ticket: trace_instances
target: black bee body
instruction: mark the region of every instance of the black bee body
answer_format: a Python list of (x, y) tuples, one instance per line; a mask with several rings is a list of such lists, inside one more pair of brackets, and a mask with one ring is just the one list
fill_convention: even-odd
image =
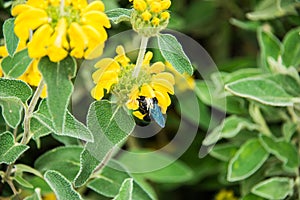
[(152, 98), (147, 98), (144, 96), (139, 96), (139, 98), (137, 99), (139, 102), (139, 109), (138, 109), (142, 114), (146, 114), (144, 118), (144, 120), (150, 122), (151, 120), (150, 116), (162, 127), (164, 127), (165, 123), (165, 118), (164, 118), (158, 105), (158, 102), (156, 97)]

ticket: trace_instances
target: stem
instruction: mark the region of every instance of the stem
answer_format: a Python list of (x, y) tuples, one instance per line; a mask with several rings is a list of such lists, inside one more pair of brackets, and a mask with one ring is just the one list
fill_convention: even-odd
[(21, 142), (21, 144), (27, 144), (30, 132), (30, 120), (32, 116), (32, 114), (34, 110), (40, 96), (42, 92), (44, 86), (44, 82), (42, 78), (34, 94), (28, 107), (25, 111), (24, 124), (24, 133)]
[(13, 192), (14, 195), (19, 199), (17, 196), (18, 195), (18, 191), (16, 189), (10, 177), (11, 172), (14, 164), (12, 164), (8, 165), (8, 166), (5, 173), (4, 180), (5, 181), (7, 182)]
[(104, 167), (105, 167), (107, 163), (108, 163), (112, 156), (115, 149), (115, 147), (113, 147), (106, 155), (103, 160), (100, 164), (94, 171), (94, 173), (98, 172), (99, 171)]
[(64, 0), (60, 0), (60, 16), (64, 16), (65, 12), (64, 14), (64, 9), (65, 1)]
[(139, 52), (135, 68), (133, 72), (133, 77), (137, 78), (140, 71), (143, 61), (146, 50), (147, 45), (149, 38), (149, 37), (142, 36), (141, 41), (140, 49)]

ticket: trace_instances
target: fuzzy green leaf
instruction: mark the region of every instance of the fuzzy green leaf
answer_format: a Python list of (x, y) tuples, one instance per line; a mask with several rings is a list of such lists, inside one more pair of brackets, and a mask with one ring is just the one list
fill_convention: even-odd
[(116, 9), (112, 9), (105, 12), (108, 17), (112, 22), (113, 20), (113, 23), (117, 24), (124, 21), (130, 21), (130, 17), (132, 12), (132, 9), (118, 8), (114, 8)]
[(30, 196), (29, 196), (23, 199), (26, 200), (42, 200), (41, 193), (41, 189), (40, 188), (36, 188), (34, 191), (36, 192)]
[(12, 57), (8, 56), (3, 59), (1, 63), (1, 65), (6, 77), (17, 78), (21, 76), (32, 62), (32, 58), (30, 58), (28, 54), (28, 50), (27, 48), (14, 54)]
[(292, 29), (292, 30), (288, 32), (284, 38), (283, 42), (283, 46), (284, 50), (282, 56), (283, 63), (288, 67), (293, 66), (298, 68), (300, 63), (299, 56), (300, 58), (300, 35), (299, 37), (300, 28), (295, 28), (297, 29)]
[[(280, 85), (281, 83), (272, 80), (272, 77), (257, 77), (253, 78), (247, 78), (243, 79), (227, 84), (225, 87), (227, 90), (235, 95), (257, 101), (264, 104), (274, 106), (292, 106), (295, 101), (296, 101), (294, 97), (285, 90), (287, 88)], [(293, 88), (299, 86), (291, 82)], [(284, 83), (287, 84), (289, 83)]]
[(242, 180), (249, 177), (250, 176), (258, 170), (266, 160), (268, 158), (269, 154), (260, 143), (258, 139), (253, 139), (248, 141), (244, 144), (241, 147), (235, 154), (233, 158), (231, 159), (229, 163), (228, 168), (227, 180), (231, 182), (236, 181)]
[(238, 148), (237, 146), (230, 144), (218, 144), (213, 147), (214, 148), (210, 151), (210, 155), (213, 157), (226, 162), (230, 160), (236, 152)]
[(9, 132), (5, 132), (1, 134), (0, 135), (0, 163), (11, 164), (15, 162), (19, 157), (21, 155), (29, 148), (29, 146), (20, 144), (14, 142), (14, 136)]
[(293, 180), (291, 178), (279, 177), (274, 177), (269, 179), (268, 179), (261, 182), (255, 186), (253, 187), (252, 192), (253, 193), (261, 197), (269, 199), (286, 199), (286, 197), (293, 194), (293, 190), (294, 184)]
[(129, 179), (125, 179), (120, 188), (119, 193), (113, 200), (133, 200), (132, 196), (133, 190), (133, 179), (131, 178), (127, 178)]
[(300, 163), (296, 147), (289, 142), (277, 140), (274, 139), (266, 136), (262, 136), (261, 135), (260, 140), (263, 145), (268, 152), (274, 155), (280, 160), (284, 163), (284, 167), (288, 170), (292, 172), (297, 172), (298, 168), (298, 167)]
[(32, 89), (24, 82), (20, 80), (9, 79), (5, 78), (0, 78), (0, 98), (4, 98), (11, 97), (20, 99), (24, 104), (31, 96), (32, 94)]
[(40, 134), (47, 134), (50, 132), (49, 131), (61, 136), (68, 136), (74, 138), (80, 139), (85, 141), (92, 142), (93, 140), (93, 136), (89, 129), (80, 122), (68, 111), (66, 111), (65, 121), (64, 126), (64, 131), (62, 132), (57, 132), (55, 128), (54, 127), (52, 120), (51, 122), (51, 117), (48, 105), (47, 106), (46, 100), (42, 100), (40, 104), (38, 110), (33, 114), (34, 118), (38, 120), (45, 128), (41, 129), (43, 129), (38, 131), (44, 131)]
[(79, 164), (80, 154), (83, 149), (83, 148), (75, 146), (69, 146), (67, 147), (59, 147), (51, 150), (47, 152), (41, 156), (35, 161), (34, 165), (36, 169), (42, 172), (44, 172), (48, 170), (54, 170), (60, 173), (67, 179), (71, 182), (75, 177), (79, 170)]
[[(115, 160), (111, 160), (106, 167), (104, 167), (99, 178), (97, 178), (89, 182), (87, 186), (91, 189), (100, 194), (107, 197), (115, 197), (118, 193), (123, 181), (126, 179), (131, 178), (131, 175), (129, 175), (125, 168), (116, 161)], [(145, 189), (145, 186), (140, 184), (140, 182), (138, 182), (134, 181), (133, 186), (133, 199), (137, 200), (141, 199), (145, 200), (152, 199), (157, 199)], [(135, 181), (135, 176), (134, 179)]]
[(14, 23), (15, 19), (14, 18), (10, 18), (5, 21), (3, 25), (3, 33), (7, 51), (10, 56), (13, 56), (18, 46), (19, 42), (19, 38), (15, 35), (14, 30)]
[(259, 29), (258, 32), (258, 38), (259, 44), (261, 51), (261, 55), (260, 60), (261, 58), (261, 64), (263, 68), (264, 69), (268, 71), (270, 70), (270, 67), (268, 63), (268, 57), (272, 57), (275, 60), (277, 60), (282, 50), (282, 45), (278, 39), (270, 32), (267, 32), (262, 29)]
[(172, 157), (162, 153), (163, 152), (153, 152), (145, 150), (139, 150), (132, 153), (125, 153), (121, 155), (119, 159), (121, 163), (125, 165), (130, 172), (141, 173), (140, 175), (147, 179), (157, 182), (166, 183), (180, 183), (185, 182), (189, 180), (193, 177), (193, 172), (189, 167), (179, 160), (175, 160)]
[(257, 128), (255, 124), (249, 121), (248, 119), (232, 115), (232, 116), (225, 118), (221, 125), (217, 126), (203, 141), (203, 144), (208, 146), (209, 145), (214, 144), (219, 140), (223, 138), (231, 138), (236, 136), (240, 131), (244, 129), (253, 130), (256, 128)]
[[(89, 153), (85, 152), (81, 157), (81, 161), (86, 161), (88, 162), (81, 162), (81, 169), (75, 181), (75, 185), (78, 186), (84, 184), (91, 174), (93, 170), (91, 166), (95, 167), (95, 159), (98, 160), (98, 165), (108, 156), (113, 153), (113, 148), (121, 144), (128, 136), (133, 130), (135, 126), (135, 123), (133, 119), (127, 112), (124, 108), (111, 103), (108, 101), (104, 100), (102, 101), (98, 101), (91, 104), (88, 113), (87, 119), (87, 123), (88, 127), (92, 133), (95, 141), (92, 143), (87, 143), (85, 148)], [(91, 160), (92, 164), (87, 161), (91, 159), (87, 159), (83, 156), (92, 157), (96, 158)]]
[(49, 128), (40, 122), (36, 118), (32, 117), (34, 118), (31, 118), (30, 123), (30, 131), (33, 136), (34, 141), (35, 140), (37, 140), (41, 137), (48, 135), (52, 132)]
[(53, 170), (50, 170), (46, 172), (44, 176), (46, 181), (54, 192), (59, 200), (82, 200), (82, 198), (79, 193), (76, 192), (73, 188), (71, 182), (68, 181), (63, 175), (58, 172)]
[(65, 123), (66, 119), (67, 107), (69, 103), (70, 97), (73, 90), (73, 85), (71, 79), (75, 76), (76, 70), (76, 62), (72, 57), (68, 57), (58, 63), (54, 63), (50, 61), (48, 57), (43, 57), (39, 63), (39, 69), (41, 72), (47, 86), (47, 90), (48, 98), (47, 102), (48, 106), (52, 119), (54, 128), (56, 133), (61, 134), (64, 132)]
[(169, 34), (160, 34), (157, 38), (160, 51), (165, 60), (171, 63), (174, 68), (180, 73), (182, 74), (185, 72), (192, 76), (193, 73), (193, 67), (189, 59), (183, 50), (181, 44), (177, 41), (176, 37), (173, 36)]
[(24, 187), (27, 188), (28, 188), (32, 189), (33, 187), (33, 185), (32, 185), (20, 175), (16, 174), (14, 177), (14, 180), (19, 184)]
[(0, 105), (2, 109), (2, 114), (4, 119), (7, 124), (8, 125), (13, 128), (17, 128), (21, 121), (22, 115), (23, 106), (21, 101), (19, 100), (21, 99), (13, 98), (0, 98)]
[(262, 0), (264, 1), (260, 1), (256, 8), (253, 12), (249, 13), (247, 13), (247, 17), (251, 20), (268, 20), (281, 17), (285, 15), (297, 15), (297, 12), (293, 4), (297, 3), (293, 0), (289, 1), (285, 0), (275, 0), (277, 1), (271, 0)]

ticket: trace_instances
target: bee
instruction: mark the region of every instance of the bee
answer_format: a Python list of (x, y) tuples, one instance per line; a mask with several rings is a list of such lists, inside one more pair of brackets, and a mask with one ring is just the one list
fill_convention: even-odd
[(139, 110), (142, 114), (146, 114), (145, 119), (150, 122), (150, 118), (151, 116), (160, 127), (164, 128), (165, 124), (165, 119), (158, 105), (158, 101), (157, 101), (156, 97), (152, 98), (147, 98), (144, 96), (139, 96), (139, 98), (137, 99), (139, 103)]

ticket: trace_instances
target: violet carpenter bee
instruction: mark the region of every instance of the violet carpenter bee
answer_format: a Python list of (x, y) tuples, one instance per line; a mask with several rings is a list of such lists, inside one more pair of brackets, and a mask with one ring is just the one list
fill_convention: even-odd
[(146, 98), (145, 96), (141, 96), (137, 99), (139, 102), (139, 110), (142, 114), (146, 114), (145, 119), (146, 120), (150, 121), (150, 118), (151, 116), (160, 127), (164, 128), (165, 124), (165, 119), (158, 104), (156, 97), (152, 98)]

